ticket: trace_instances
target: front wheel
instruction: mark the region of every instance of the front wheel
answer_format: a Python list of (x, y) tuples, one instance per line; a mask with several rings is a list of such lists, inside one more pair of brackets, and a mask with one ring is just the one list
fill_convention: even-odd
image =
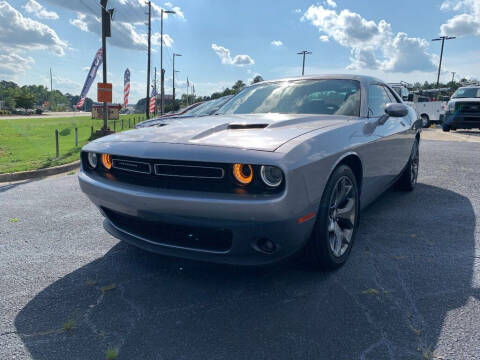
[(358, 223), (360, 209), (359, 204), (359, 195), (356, 178), (350, 167), (341, 164), (333, 173), (327, 183), (321, 201), (314, 230), (307, 246), (308, 255), (315, 264), (328, 269), (334, 269), (343, 265), (346, 261), (350, 253), (353, 243)]
[(415, 140), (409, 160), (405, 169), (402, 175), (398, 181), (398, 187), (402, 190), (408, 191), (412, 191), (415, 187), (417, 182), (419, 167), (419, 144), (418, 140)]
[(442, 130), (445, 132), (449, 132), (451, 129), (449, 125), (443, 124), (442, 125)]

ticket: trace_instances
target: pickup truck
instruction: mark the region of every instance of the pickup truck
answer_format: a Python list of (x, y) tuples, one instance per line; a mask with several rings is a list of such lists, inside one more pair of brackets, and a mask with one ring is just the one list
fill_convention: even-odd
[(453, 95), (448, 103), (446, 112), (442, 122), (442, 129), (447, 132), (451, 130), (462, 129), (471, 129), (476, 128), (480, 129), (480, 86), (459, 87)]

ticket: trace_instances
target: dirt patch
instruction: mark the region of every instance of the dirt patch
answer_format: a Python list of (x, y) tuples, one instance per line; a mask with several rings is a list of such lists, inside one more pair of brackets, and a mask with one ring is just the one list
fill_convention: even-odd
[(441, 129), (434, 129), (430, 128), (422, 130), (421, 138), (427, 140), (449, 141), (468, 142), (480, 142), (480, 131), (472, 130), (443, 132)]

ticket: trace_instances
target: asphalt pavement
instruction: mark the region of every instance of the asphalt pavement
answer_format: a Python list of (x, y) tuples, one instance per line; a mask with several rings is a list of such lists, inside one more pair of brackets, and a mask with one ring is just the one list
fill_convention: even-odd
[(421, 144), (420, 178), (417, 189), (411, 193), (389, 190), (363, 212), (358, 235), (348, 263), (336, 272), (319, 272), (297, 259), (266, 267), (255, 268), (227, 266), (169, 258), (145, 252), (119, 242), (103, 231), (101, 215), (81, 192), (75, 174), (0, 186), (0, 359), (105, 359), (107, 350), (112, 359), (336, 359), (480, 359), (480, 230), (480, 143), (469, 143), (425, 140)]

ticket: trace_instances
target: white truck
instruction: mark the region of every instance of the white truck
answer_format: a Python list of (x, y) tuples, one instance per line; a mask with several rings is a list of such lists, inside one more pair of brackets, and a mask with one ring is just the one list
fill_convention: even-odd
[[(424, 127), (429, 127), (431, 123), (440, 123), (447, 109), (447, 101), (431, 101), (430, 97), (421, 95), (417, 93), (409, 91), (407, 87), (407, 83), (402, 82), (400, 83), (391, 83), (389, 84), (402, 98), (406, 104), (412, 107), (416, 110), (418, 117), (422, 119)], [(433, 89), (430, 91), (425, 92), (438, 92), (447, 90), (449, 89)]]

